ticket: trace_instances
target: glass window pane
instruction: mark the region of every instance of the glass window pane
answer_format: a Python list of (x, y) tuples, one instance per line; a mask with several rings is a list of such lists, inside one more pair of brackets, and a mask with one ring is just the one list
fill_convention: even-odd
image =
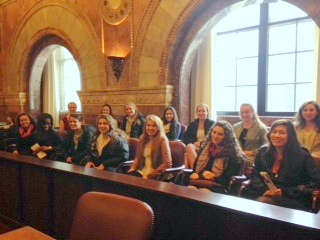
[(288, 84), (284, 85), (269, 85), (268, 87), (267, 100), (267, 111), (270, 112), (293, 112), (294, 110), (294, 85), (292, 84)]
[(73, 57), (71, 53), (65, 48), (63, 47), (61, 47), (61, 56), (62, 54), (61, 58), (64, 59), (73, 59)]
[(236, 110), (239, 111), (241, 104), (246, 103), (250, 103), (253, 105), (254, 109), (257, 109), (257, 86), (246, 86), (244, 87), (238, 87), (237, 90), (237, 103)]
[[(296, 113), (299, 109), (299, 108), (304, 102), (312, 100), (316, 100), (312, 98), (312, 84), (310, 83), (308, 84), (297, 84), (296, 87), (296, 105), (295, 109)], [(309, 94), (306, 94), (307, 93)]]
[(231, 33), (227, 34), (221, 34), (217, 36), (217, 44), (216, 46), (217, 60), (234, 59), (236, 58), (237, 37), (237, 33)]
[(277, 54), (281, 53), (294, 52), (296, 47), (296, 40), (295, 42), (296, 36), (296, 25), (294, 24), (285, 24), (287, 25), (282, 25), (270, 26), (269, 29), (269, 54)]
[(257, 85), (258, 69), (258, 58), (256, 57), (254, 58), (238, 59), (237, 64), (237, 85)]
[(315, 44), (315, 35), (316, 27), (313, 21), (307, 21), (309, 22), (304, 22), (298, 23), (298, 27), (297, 44), (297, 50), (300, 51), (310, 50), (314, 50)]
[(235, 29), (253, 26), (255, 26), (259, 24), (260, 14), (260, 5), (258, 4), (253, 4), (246, 7), (233, 11), (220, 21), (216, 26), (217, 31), (227, 31)]
[(294, 81), (295, 67), (295, 55), (293, 54), (283, 54), (285, 55), (269, 56), (268, 67), (268, 84), (283, 83), (293, 83)]
[(213, 92), (217, 97), (216, 99), (222, 100), (217, 103), (217, 111), (236, 111), (235, 104), (235, 87), (222, 87), (220, 88), (216, 88), (214, 92)]
[(242, 31), (238, 33), (238, 52), (237, 57), (240, 58), (245, 57), (258, 56), (258, 42), (259, 34), (258, 29), (253, 29), (255, 30), (246, 31)]
[(283, 2), (284, 1), (279, 1), (276, 3), (270, 3), (269, 6), (269, 22), (273, 22), (285, 20), (294, 18), (305, 17), (308, 15), (300, 9), (291, 4)]
[(79, 70), (77, 65), (74, 60), (65, 60), (64, 63), (64, 77), (71, 77), (75, 75), (79, 75)]
[(314, 52), (312, 51), (313, 52), (309, 52), (299, 53), (297, 55), (297, 73), (296, 82), (313, 82), (314, 78), (315, 80), (314, 64), (315, 57), (314, 59)]
[(56, 62), (59, 74), (59, 79), (55, 80), (60, 82), (57, 84), (59, 85), (60, 97), (59, 102), (61, 105), (59, 111), (68, 111), (67, 104), (70, 102), (75, 102), (77, 105), (77, 110), (81, 112), (82, 108), (81, 103), (77, 93), (78, 90), (81, 90), (81, 85), (80, 72), (78, 66), (71, 53), (67, 49), (63, 47), (59, 47), (56, 51), (58, 52)]
[(64, 102), (65, 104), (64, 109), (67, 110), (68, 108), (67, 106), (69, 102), (75, 102), (77, 105), (77, 111), (81, 111), (81, 107), (80, 100), (77, 93), (78, 90), (81, 90), (80, 81), (80, 79), (78, 78), (73, 77), (71, 78), (64, 78), (64, 89), (65, 93), (64, 98)]
[(216, 70), (217, 70), (216, 80), (217, 82), (217, 86), (235, 86), (236, 82), (235, 83), (236, 77), (236, 62), (235, 60), (231, 60), (229, 61), (225, 61), (219, 62), (218, 61)]

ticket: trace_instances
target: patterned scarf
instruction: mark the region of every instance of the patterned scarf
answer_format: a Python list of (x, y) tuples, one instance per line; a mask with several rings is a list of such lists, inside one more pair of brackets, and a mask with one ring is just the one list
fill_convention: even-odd
[(218, 150), (214, 144), (212, 144), (209, 150), (210, 154), (210, 157), (217, 158), (219, 158), (223, 156), (223, 150), (221, 149)]

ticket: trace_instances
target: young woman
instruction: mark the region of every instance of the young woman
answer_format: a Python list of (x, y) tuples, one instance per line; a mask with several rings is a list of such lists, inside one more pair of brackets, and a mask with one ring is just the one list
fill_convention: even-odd
[(302, 104), (296, 116), (295, 121), (295, 128), (299, 142), (308, 149), (312, 156), (320, 166), (320, 112), (320, 108), (318, 104), (314, 101), (309, 101)]
[(177, 114), (175, 109), (171, 106), (170, 106), (165, 109), (162, 120), (163, 122), (166, 135), (169, 140), (176, 140), (181, 138), (181, 124), (179, 123)]
[(41, 151), (47, 154), (46, 159), (62, 161), (61, 149), (62, 139), (62, 138), (59, 133), (54, 130), (53, 127), (53, 118), (50, 114), (46, 113), (42, 113), (38, 118), (37, 130), (37, 141), (40, 147), (39, 147), (38, 151)]
[(111, 115), (107, 115), (101, 114), (97, 119), (97, 131), (94, 137), (93, 141), (91, 145), (91, 154), (89, 162), (86, 165), (86, 167), (91, 168), (95, 168), (101, 170), (116, 171), (117, 166), (125, 161), (127, 161), (129, 157), (129, 147), (127, 142), (127, 138), (126, 134), (122, 130), (117, 127), (117, 123)]
[(72, 102), (68, 103), (68, 109), (69, 113), (62, 118), (59, 125), (59, 131), (62, 136), (66, 136), (69, 131), (71, 131), (70, 124), (69, 126), (69, 121), (70, 115), (76, 114), (77, 106), (75, 102)]
[(253, 163), (256, 155), (260, 147), (268, 142), (266, 135), (267, 133), (267, 128), (264, 123), (261, 122), (259, 118), (252, 105), (247, 103), (243, 103), (240, 108), (240, 114), (242, 121), (237, 123), (233, 125), (234, 132), (236, 136), (240, 143), (242, 149), (250, 162)]
[(118, 122), (114, 116), (112, 110), (111, 105), (107, 104), (104, 104), (101, 109), (101, 114), (108, 115), (112, 116), (114, 120), (115, 122), (116, 120), (117, 127), (118, 125), (119, 127)]
[(35, 121), (29, 114), (23, 113), (19, 115), (18, 114), (17, 121), (18, 125), (17, 144), (16, 148), (13, 152), (14, 154), (33, 155), (34, 153), (32, 149), (31, 148), (33, 145), (37, 143), (36, 130), (36, 125)]
[[(269, 141), (268, 146), (262, 147), (256, 157), (254, 172), (255, 174), (254, 178), (252, 179), (253, 183), (249, 189), (245, 192), (245, 196), (252, 198), (257, 198), (258, 201), (285, 207), (304, 210), (310, 209), (311, 203), (311, 195), (300, 190), (306, 188), (311, 189), (315, 186), (320, 186), (320, 173), (313, 160), (310, 154), (306, 149), (302, 148), (298, 141), (294, 127), (291, 121), (287, 120), (277, 120), (272, 125), (270, 131), (267, 136)], [(275, 191), (269, 190), (260, 177), (260, 172), (266, 172), (276, 187)]]
[(127, 103), (125, 107), (126, 115), (123, 119), (123, 123), (122, 128), (126, 133), (129, 136), (134, 138), (138, 138), (142, 135), (143, 131), (143, 127), (144, 125), (146, 120), (144, 116), (138, 112), (138, 109), (134, 103), (130, 102), (128, 103)]
[(155, 178), (166, 169), (171, 167), (172, 161), (171, 156), (171, 152), (169, 146), (169, 142), (165, 134), (163, 124), (161, 120), (158, 116), (154, 115), (149, 115), (146, 119), (145, 131), (139, 139), (139, 141), (134, 162), (128, 172), (132, 174), (140, 176), (144, 178)]
[(196, 107), (196, 113), (198, 117), (198, 118), (191, 122), (187, 128), (186, 132), (184, 133), (182, 141), (187, 145), (186, 149), (186, 153), (185, 164), (186, 168), (192, 168), (192, 170), (194, 166), (194, 162), (197, 156), (197, 152), (205, 138), (211, 127), (213, 126), (214, 122), (213, 120), (209, 119), (209, 109), (207, 105), (202, 103)]
[(90, 153), (90, 145), (93, 139), (94, 131), (90, 126), (82, 126), (83, 119), (81, 115), (73, 114), (69, 116), (69, 123), (71, 131), (69, 131), (63, 143), (64, 158), (67, 163), (70, 163), (84, 166), (87, 162), (87, 158)]
[(104, 104), (101, 109), (101, 114), (107, 115), (111, 115), (113, 117), (112, 109), (110, 105), (108, 104)]
[(211, 191), (222, 193), (224, 193), (228, 186), (231, 177), (237, 175), (241, 175), (244, 167), (245, 156), (242, 151), (236, 139), (231, 124), (225, 121), (218, 121), (212, 127), (203, 144), (196, 161), (194, 172), (190, 176), (190, 185), (199, 186), (197, 183), (201, 180), (206, 180), (215, 183), (208, 187)]

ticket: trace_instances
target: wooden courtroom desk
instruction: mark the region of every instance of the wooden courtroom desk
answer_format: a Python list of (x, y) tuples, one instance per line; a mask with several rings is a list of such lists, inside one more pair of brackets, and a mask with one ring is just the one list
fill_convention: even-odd
[(32, 227), (26, 226), (1, 235), (0, 236), (0, 240), (53, 240), (55, 239), (47, 235), (38, 231)]
[(320, 240), (320, 215), (316, 214), (274, 206), (236, 197), (190, 189), (182, 186), (115, 173), (89, 169), (64, 163), (37, 159), (32, 157), (24, 156), (18, 156), (5, 152), (0, 152), (0, 214), (22, 224), (30, 226), (54, 237), (60, 239), (68, 239), (77, 199), (84, 193), (90, 191), (97, 191), (114, 193), (136, 198), (149, 204), (155, 212), (155, 224), (152, 239), (242, 239), (246, 240), (293, 239)]

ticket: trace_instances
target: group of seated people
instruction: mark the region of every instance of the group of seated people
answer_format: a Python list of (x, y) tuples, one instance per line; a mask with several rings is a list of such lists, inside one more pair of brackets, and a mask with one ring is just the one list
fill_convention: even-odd
[[(53, 130), (53, 120), (51, 115), (45, 113), (40, 115), (37, 122), (28, 114), (22, 113), (17, 118), (18, 131), (17, 136), (17, 145), (14, 154), (35, 155), (42, 151), (46, 159), (61, 161), (91, 168), (116, 172), (119, 166), (129, 159), (128, 138), (139, 138), (133, 162), (127, 174), (155, 180), (159, 175), (172, 166), (171, 152), (168, 141), (181, 141), (186, 144), (185, 161), (185, 167), (193, 170), (188, 177), (187, 185), (192, 188), (221, 193), (225, 193), (232, 176), (243, 174), (245, 166), (254, 168), (251, 185), (243, 192), (242, 196), (263, 202), (296, 209), (309, 210), (311, 205), (310, 195), (302, 189), (320, 188), (320, 168), (317, 163), (320, 159), (320, 107), (316, 102), (310, 101), (303, 104), (298, 111), (294, 122), (284, 119), (275, 121), (271, 126), (269, 132), (266, 125), (262, 123), (251, 104), (242, 104), (240, 108), (241, 121), (232, 126), (229, 122), (221, 120), (216, 122), (209, 118), (209, 107), (205, 104), (199, 104), (196, 109), (197, 118), (188, 125), (184, 133), (175, 110), (172, 106), (165, 108), (162, 119), (155, 115), (149, 115), (145, 117), (140, 113), (134, 103), (127, 103), (125, 107), (125, 115), (121, 126), (113, 116), (111, 106), (107, 104), (102, 107), (101, 112), (96, 121), (96, 126), (84, 125), (81, 115), (76, 114), (76, 104), (72, 102), (68, 104), (69, 112), (61, 121), (59, 131)], [(261, 172), (267, 173), (277, 189), (270, 189), (261, 176)], [(201, 181), (207, 181), (215, 184), (208, 184), (206, 188), (198, 184)]]

